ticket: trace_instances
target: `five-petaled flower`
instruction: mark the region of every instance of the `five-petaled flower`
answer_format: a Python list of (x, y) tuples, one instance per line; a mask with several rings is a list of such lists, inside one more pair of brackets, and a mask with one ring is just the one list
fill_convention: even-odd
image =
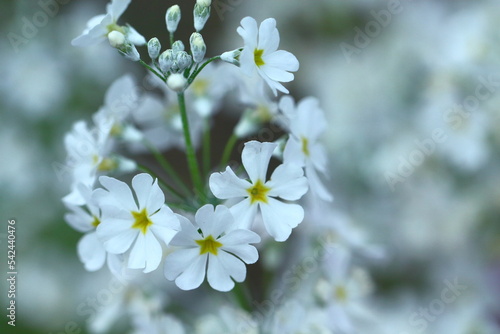
[(97, 227), (97, 235), (103, 241), (106, 251), (113, 254), (121, 254), (130, 250), (128, 261), (128, 268), (135, 269), (144, 269), (145, 273), (157, 269), (161, 261), (163, 252), (160, 241), (167, 245), (179, 229), (179, 221), (176, 215), (165, 204), (164, 195), (157, 183), (149, 174), (143, 173), (135, 176), (132, 180), (132, 186), (136, 196), (135, 200), (129, 185), (110, 177), (103, 176), (98, 179), (106, 190), (100, 189), (95, 190), (94, 197), (101, 207), (102, 213), (101, 223)]
[(305, 172), (312, 192), (324, 200), (329, 201), (333, 200), (332, 195), (323, 184), (316, 171), (326, 174), (327, 156), (324, 146), (318, 140), (320, 136), (326, 129), (326, 119), (317, 99), (313, 97), (306, 97), (300, 101), (295, 105), (293, 98), (289, 96), (283, 96), (280, 101), (279, 107), (289, 120), (289, 124), (290, 136), (286, 144), (283, 154), (285, 163), (293, 163), (305, 168)]
[(119, 26), (117, 22), (132, 0), (112, 0), (107, 6), (107, 10), (106, 14), (103, 14), (92, 17), (87, 23), (87, 27), (81, 35), (72, 40), (72, 45), (75, 46), (84, 47), (94, 45), (106, 40), (109, 33), (113, 31), (117, 31), (123, 34), (128, 41), (136, 45), (142, 45), (146, 44), (145, 38), (137, 32), (134, 28), (129, 25), (125, 26)]
[(277, 50), (280, 40), (279, 33), (276, 27), (276, 23), (275, 19), (271, 18), (264, 20), (258, 29), (256, 20), (250, 17), (244, 17), (241, 22), (241, 27), (237, 27), (237, 32), (243, 39), (245, 44), (239, 58), (240, 67), (245, 74), (251, 77), (256, 70), (273, 91), (274, 95), (277, 95), (277, 90), (286, 93), (290, 92), (279, 82), (289, 82), (293, 80), (294, 76), (291, 72), (297, 71), (299, 67), (299, 63), (296, 57), (288, 51), (281, 50)]
[(230, 291), (234, 286), (233, 278), (236, 282), (243, 282), (246, 276), (246, 268), (244, 263), (251, 264), (256, 262), (258, 258), (258, 253), (255, 247), (249, 244), (260, 242), (260, 237), (254, 232), (244, 229), (234, 229), (234, 218), (227, 207), (220, 205), (215, 208), (208, 204), (200, 208), (195, 214), (195, 224), (191, 223), (187, 218), (180, 216), (181, 230), (171, 241), (171, 245), (181, 247), (166, 256), (164, 272), (166, 279), (175, 280), (176, 285), (183, 290), (190, 290), (199, 287), (205, 278), (205, 271), (210, 287), (220, 291)]
[(278, 197), (287, 201), (294, 201), (299, 199), (308, 191), (307, 180), (303, 175), (303, 169), (293, 164), (282, 164), (276, 168), (266, 183), (266, 175), (271, 156), (277, 145), (273, 143), (261, 143), (254, 140), (246, 143), (242, 153), (242, 163), (249, 176), (250, 181), (238, 178), (230, 167), (227, 167), (225, 172), (212, 174), (209, 181), (210, 189), (216, 197), (221, 199), (244, 198), (239, 202), (230, 208), (239, 226), (245, 228), (250, 228), (259, 208), (261, 212), (266, 231), (277, 241), (286, 241), (293, 230), (304, 218), (304, 210), (299, 204), (286, 203), (277, 199)]

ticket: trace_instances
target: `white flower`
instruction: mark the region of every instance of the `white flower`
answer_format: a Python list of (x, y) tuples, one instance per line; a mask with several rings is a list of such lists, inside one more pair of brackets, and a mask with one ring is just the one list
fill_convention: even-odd
[(117, 31), (123, 34), (128, 41), (136, 45), (142, 45), (146, 44), (146, 40), (135, 29), (128, 25), (124, 27), (117, 24), (117, 21), (124, 12), (132, 0), (112, 0), (107, 6), (107, 10), (106, 14), (96, 15), (87, 22), (87, 27), (81, 35), (72, 40), (72, 45), (82, 47), (94, 45), (106, 40), (109, 33), (113, 31)]
[(246, 143), (242, 153), (242, 163), (250, 178), (250, 182), (237, 177), (230, 167), (227, 167), (225, 172), (212, 174), (209, 181), (210, 189), (216, 197), (221, 199), (238, 198), (244, 199), (230, 208), (240, 227), (249, 228), (252, 224), (259, 208), (262, 214), (263, 222), (268, 233), (277, 241), (284, 241), (288, 238), (292, 230), (304, 219), (304, 210), (299, 204), (286, 203), (276, 199), (278, 197), (287, 201), (299, 200), (307, 192), (307, 180), (303, 175), (303, 170), (298, 166), (291, 164), (282, 164), (275, 169), (269, 181), (266, 182), (266, 175), (270, 159), (277, 145), (272, 143), (261, 143), (254, 140)]
[(327, 278), (321, 278), (316, 282), (315, 293), (318, 299), (326, 306), (331, 327), (343, 333), (357, 333), (355, 319), (369, 319), (371, 315), (371, 310), (367, 307), (366, 302), (367, 296), (373, 291), (373, 285), (368, 273), (363, 269), (356, 267), (351, 267), (351, 253), (344, 248), (338, 247), (326, 258), (322, 264)]
[(116, 161), (109, 157), (113, 143), (109, 136), (109, 130), (94, 128), (90, 130), (84, 121), (78, 121), (73, 126), (72, 130), (65, 135), (64, 142), (68, 156), (64, 167), (64, 171), (69, 171), (72, 178), (72, 192), (62, 199), (66, 204), (83, 205), (85, 202), (77, 188), (77, 184), (81, 183), (88, 187), (93, 188), (96, 178), (97, 171), (108, 171), (117, 168)]
[(96, 227), (100, 224), (101, 218), (101, 213), (99, 208), (91, 199), (91, 189), (80, 183), (77, 188), (85, 201), (85, 208), (69, 204), (68, 208), (71, 212), (65, 215), (65, 219), (70, 226), (79, 231), (86, 234), (79, 240), (77, 247), (77, 252), (80, 260), (84, 265), (86, 270), (91, 271), (95, 271), (101, 268), (104, 264), (106, 260), (106, 252), (102, 243), (98, 238), (96, 232)]
[(252, 76), (255, 70), (265, 80), (272, 90), (275, 95), (277, 95), (277, 90), (286, 93), (290, 92), (279, 82), (289, 82), (293, 80), (295, 76), (291, 72), (297, 71), (299, 67), (299, 63), (295, 56), (289, 52), (281, 50), (277, 50), (280, 40), (279, 33), (276, 27), (276, 22), (274, 18), (269, 18), (263, 21), (258, 30), (256, 20), (250, 17), (244, 17), (241, 22), (241, 27), (238, 27), (237, 32), (244, 40), (245, 44), (240, 56), (240, 67), (245, 74)]
[(139, 101), (139, 95), (138, 87), (132, 75), (126, 74), (114, 81), (105, 93), (104, 104), (93, 117), (94, 122), (99, 129), (104, 132), (109, 131), (112, 136), (120, 136), (128, 140), (137, 140), (142, 137), (141, 133), (136, 129), (127, 123), (133, 110), (137, 108)]
[(96, 200), (102, 211), (101, 223), (97, 228), (97, 234), (103, 240), (105, 249), (112, 254), (122, 254), (130, 250), (128, 261), (128, 269), (144, 269), (145, 273), (155, 270), (161, 262), (162, 254), (161, 242), (168, 244), (179, 228), (178, 219), (166, 205), (164, 195), (157, 183), (149, 174), (143, 173), (135, 176), (132, 180), (132, 184), (136, 197), (134, 197), (128, 185), (116, 179), (104, 176), (100, 177), (99, 182), (108, 190), (100, 189), (95, 190)]
[(244, 263), (250, 264), (256, 262), (258, 258), (258, 253), (255, 247), (249, 244), (260, 242), (260, 237), (254, 232), (243, 229), (234, 229), (234, 219), (227, 207), (220, 205), (215, 208), (208, 204), (199, 209), (195, 216), (195, 226), (186, 218), (180, 216), (181, 230), (172, 240), (171, 245), (182, 247), (167, 256), (164, 269), (165, 277), (170, 280), (175, 280), (176, 285), (183, 290), (190, 290), (199, 287), (204, 280), (206, 271), (208, 282), (211, 287), (220, 291), (230, 291), (234, 286), (233, 278), (236, 282), (243, 282), (246, 276), (246, 268)]
[(323, 112), (317, 99), (312, 97), (304, 98), (295, 105), (292, 97), (288, 96), (283, 96), (280, 101), (279, 106), (282, 111), (290, 120), (289, 126), (290, 136), (285, 147), (284, 154), (284, 161), (297, 164), (305, 168), (305, 173), (308, 179), (311, 190), (322, 199), (328, 201), (332, 201), (333, 197), (323, 184), (320, 179), (316, 171), (326, 174), (327, 156), (324, 146), (318, 140), (321, 134), (325, 131), (327, 123)]

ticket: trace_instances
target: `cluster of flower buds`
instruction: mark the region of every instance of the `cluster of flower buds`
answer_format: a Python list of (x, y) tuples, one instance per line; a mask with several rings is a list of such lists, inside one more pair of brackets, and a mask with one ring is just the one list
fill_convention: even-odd
[[(166, 25), (171, 37), (171, 48), (161, 52), (161, 44), (158, 38), (154, 37), (147, 42), (148, 53), (153, 62), (154, 66), (164, 75), (167, 80), (167, 85), (175, 91), (179, 92), (185, 89), (190, 72), (194, 64), (198, 64), (203, 61), (206, 51), (206, 46), (202, 35), (198, 32), (194, 32), (189, 39), (190, 44), (191, 54), (186, 51), (183, 41), (178, 40), (174, 41), (173, 35), (177, 30), (181, 17), (181, 12), (178, 5), (173, 5), (167, 11), (165, 17)], [(209, 16), (211, 0), (198, 1), (195, 6), (195, 29), (198, 31), (202, 29)]]

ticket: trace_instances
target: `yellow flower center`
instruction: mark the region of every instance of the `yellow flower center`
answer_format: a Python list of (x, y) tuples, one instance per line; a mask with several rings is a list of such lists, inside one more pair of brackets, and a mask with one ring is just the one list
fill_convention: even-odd
[(124, 27), (120, 26), (115, 22), (110, 24), (105, 28), (107, 28), (107, 32), (109, 33), (113, 31), (117, 31), (125, 35), (126, 32), (125, 31)]
[(247, 191), (250, 195), (251, 203), (252, 204), (258, 201), (265, 203), (268, 203), (267, 196), (267, 194), (270, 190), (270, 188), (265, 186), (260, 179), (253, 185), (253, 186), (247, 189)]
[(308, 139), (304, 137), (301, 138), (302, 146), (302, 152), (308, 157), (310, 155), (309, 148)]
[(135, 228), (140, 229), (143, 234), (146, 234), (147, 231), (149, 226), (153, 224), (149, 218), (148, 215), (147, 210), (144, 208), (143, 210), (139, 212), (135, 212), (135, 211), (131, 212), (135, 220), (133, 226), (132, 224), (132, 228)]
[(202, 255), (206, 253), (211, 253), (215, 255), (219, 254), (218, 253), (218, 248), (219, 248), (224, 245), (223, 244), (215, 240), (212, 235), (210, 235), (204, 239), (196, 240), (195, 241), (200, 247), (200, 255)]
[(97, 168), (100, 171), (108, 171), (115, 170), (118, 166), (117, 162), (113, 159), (109, 158), (104, 158), (100, 163)]
[(194, 81), (191, 86), (192, 86), (193, 91), (196, 96), (202, 96), (206, 95), (209, 85), (209, 81), (207, 80), (202, 79), (198, 79)]
[(345, 302), (347, 299), (347, 292), (344, 286), (336, 286), (334, 294), (336, 299), (341, 302)]
[(262, 49), (255, 49), (254, 52), (254, 60), (256, 65), (260, 67), (261, 66), (265, 64), (265, 63), (262, 58), (262, 57), (264, 50)]
[(92, 223), (90, 224), (94, 227), (96, 227), (100, 224), (100, 220), (95, 216), (93, 216), (94, 219)]

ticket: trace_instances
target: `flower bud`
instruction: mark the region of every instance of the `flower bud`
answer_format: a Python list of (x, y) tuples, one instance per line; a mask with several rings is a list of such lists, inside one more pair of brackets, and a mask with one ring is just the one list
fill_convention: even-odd
[(151, 59), (157, 59), (160, 53), (161, 47), (160, 40), (159, 42), (158, 38), (154, 37), (155, 38), (150, 39), (147, 45), (148, 49), (148, 52)]
[(159, 56), (159, 64), (161, 71), (165, 74), (170, 71), (174, 62), (174, 54), (172, 49), (169, 49), (165, 51)]
[(191, 66), (192, 62), (192, 60), (191, 55), (190, 55), (185, 51), (181, 51), (177, 53), (176, 64), (177, 62), (177, 69), (178, 71), (182, 71)]
[(239, 58), (241, 53), (241, 49), (236, 49), (232, 51), (228, 51), (221, 54), (221, 60), (236, 65), (236, 66), (240, 66)]
[(193, 13), (194, 17), (194, 26), (196, 31), (198, 32), (202, 30), (205, 24), (210, 16), (210, 6), (205, 6), (198, 3), (196, 3), (194, 7)]
[(184, 51), (185, 49), (185, 47), (182, 41), (178, 40), (173, 43), (172, 48), (173, 52), (176, 53), (180, 51)]
[(205, 55), (206, 51), (206, 46), (204, 41), (202, 35), (196, 32), (191, 35), (190, 40), (190, 44), (191, 50), (193, 57), (194, 62), (196, 63), (200, 63), (203, 59)]
[(108, 35), (108, 39), (110, 44), (113, 48), (118, 48), (118, 49), (124, 45), (125, 43), (125, 35), (122, 33), (116, 30), (112, 30)]
[(180, 8), (178, 5), (174, 5), (167, 9), (165, 18), (167, 27), (167, 29), (170, 33), (174, 33), (176, 31), (181, 18), (181, 13)]
[(167, 86), (174, 91), (178, 93), (183, 92), (187, 83), (187, 80), (182, 74), (176, 73), (170, 75), (167, 79)]

